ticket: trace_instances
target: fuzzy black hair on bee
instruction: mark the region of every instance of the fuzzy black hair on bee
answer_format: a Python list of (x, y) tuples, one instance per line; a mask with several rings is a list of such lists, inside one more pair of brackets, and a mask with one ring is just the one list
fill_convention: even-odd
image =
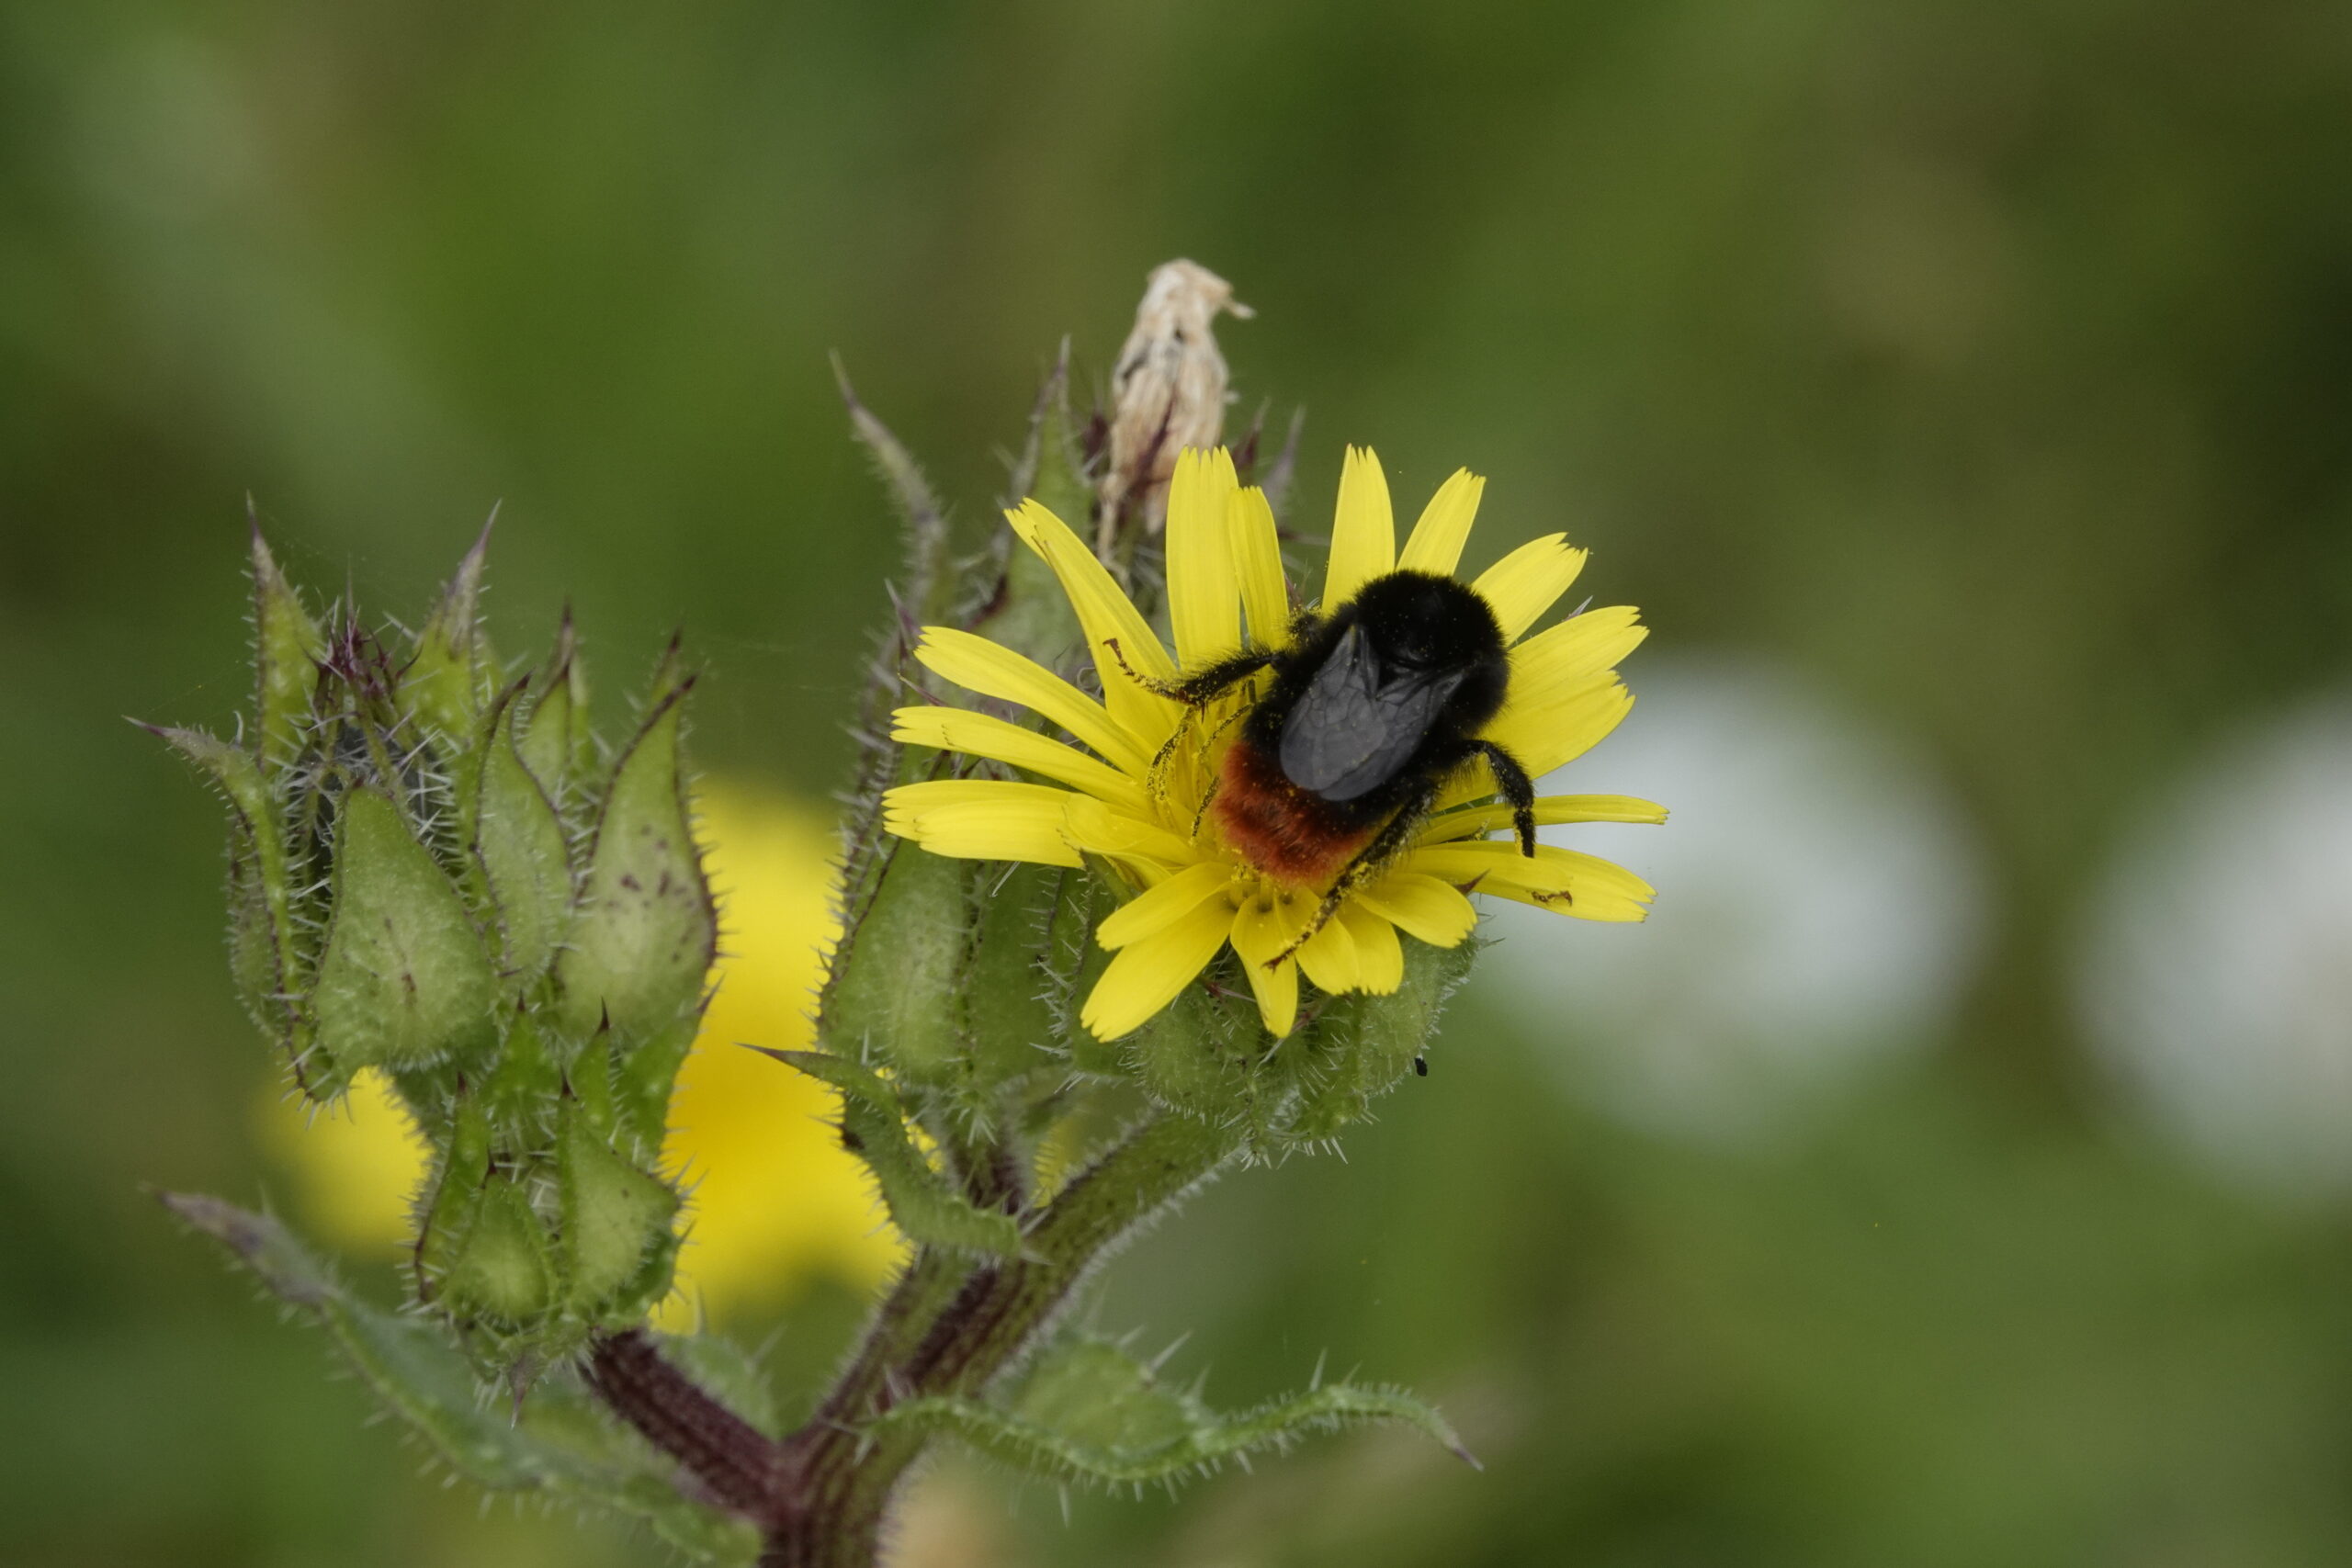
[(1329, 886), (1307, 935), (1327, 923), (1349, 892), (1402, 851), (1458, 770), (1483, 757), (1510, 807), (1523, 853), (1536, 852), (1532, 782), (1509, 751), (1478, 735), (1504, 705), (1510, 671), (1507, 644), (1492, 610), (1482, 597), (1453, 577), (1400, 570), (1374, 579), (1333, 612), (1302, 612), (1284, 648), (1247, 649), (1156, 690), (1198, 708), (1263, 670), (1273, 681), (1248, 711), (1221, 763), (1211, 805), (1226, 842), (1263, 872), (1284, 884)]

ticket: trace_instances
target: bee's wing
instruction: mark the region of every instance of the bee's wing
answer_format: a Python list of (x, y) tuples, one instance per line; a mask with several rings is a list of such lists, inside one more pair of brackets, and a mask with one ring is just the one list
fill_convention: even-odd
[(1384, 682), (1378, 662), (1359, 626), (1351, 626), (1311, 681), (1284, 725), (1278, 756), (1283, 772), (1294, 784), (1332, 801), (1354, 800), (1390, 781), (1406, 766), (1445, 702), (1464, 679), (1464, 671), (1450, 671), (1411, 674)]

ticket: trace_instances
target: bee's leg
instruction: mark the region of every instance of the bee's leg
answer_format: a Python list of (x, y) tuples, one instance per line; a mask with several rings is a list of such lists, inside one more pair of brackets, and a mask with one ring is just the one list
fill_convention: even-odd
[(1513, 820), (1523, 855), (1532, 859), (1536, 849), (1533, 784), (1523, 767), (1504, 749), (1491, 741), (1480, 740), (1472, 743), (1473, 755), (1483, 755), (1490, 766), (1502, 797), (1513, 809)]
[(1387, 866), (1410, 841), (1414, 833), (1422, 826), (1441, 790), (1434, 781), (1411, 797), (1367, 844), (1344, 867), (1298, 937), (1263, 965), (1271, 970), (1293, 956), (1329, 924), (1344, 904), (1348, 897)]
[[(1213, 772), (1191, 822), (1189, 837), (1197, 842), (1203, 821), (1221, 785), (1221, 777)], [(1227, 728), (1248, 713), (1247, 707), (1236, 707), (1202, 742), (1204, 753)], [(1162, 758), (1167, 755), (1173, 743), (1172, 739), (1170, 746), (1162, 749)], [(1153, 777), (1156, 784), (1159, 765), (1156, 761)]]
[(1137, 685), (1154, 694), (1198, 709), (1273, 662), (1276, 655), (1269, 649), (1244, 649), (1170, 682), (1159, 681), (1142, 675), (1127, 660), (1116, 637), (1108, 637), (1103, 643), (1123, 672)]

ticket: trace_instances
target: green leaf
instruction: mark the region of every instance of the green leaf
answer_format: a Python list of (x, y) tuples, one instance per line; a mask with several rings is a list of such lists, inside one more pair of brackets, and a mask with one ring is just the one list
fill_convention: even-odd
[(649, 1255), (668, 1236), (681, 1201), (669, 1185), (628, 1162), (607, 1146), (580, 1114), (568, 1108), (559, 1135), (557, 1170), (561, 1204), (560, 1247), (567, 1304), (574, 1311), (592, 1317), (639, 1278)]
[(691, 678), (677, 684), (655, 705), (635, 740), (620, 759), (604, 803), (569, 944), (556, 961), (566, 1026), (576, 1040), (584, 1040), (606, 1019), (623, 1050), (648, 1041), (700, 1003), (706, 976), (716, 956), (717, 914), (692, 831), (680, 758), (681, 720)]
[(913, 1145), (894, 1092), (881, 1078), (854, 1062), (831, 1054), (753, 1047), (835, 1088), (842, 1094), (843, 1143), (872, 1169), (894, 1224), (913, 1241), (999, 1259), (1020, 1257), (1023, 1249), (1019, 1223), (1011, 1213), (979, 1208), (957, 1193)]
[(256, 752), (265, 769), (291, 764), (302, 752), (311, 720), (319, 664), (324, 654), (324, 637), (266, 547), (256, 519), (252, 529), (252, 570), (254, 579), (257, 720)]
[(875, 1429), (896, 1427), (956, 1438), (1001, 1462), (1049, 1478), (1138, 1484), (1201, 1472), (1227, 1459), (1286, 1449), (1303, 1436), (1377, 1421), (1412, 1426), (1474, 1464), (1452, 1429), (1431, 1407), (1398, 1391), (1328, 1383), (1232, 1415), (1214, 1412), (1194, 1395), (1161, 1385), (1152, 1370), (1101, 1339), (1079, 1338), (1046, 1356), (1008, 1404), (932, 1395), (898, 1404), (871, 1424)]
[(519, 686), (507, 692), (495, 714), (479, 770), (479, 795), (470, 815), (475, 821), (474, 852), (489, 891), (505, 978), (517, 990), (528, 987), (549, 965), (570, 918), (573, 892), (566, 836), (560, 817), (516, 752), (513, 736)]
[(344, 795), (334, 855), (334, 901), (329, 933), (309, 1005), (318, 1033), (334, 1060), (348, 1067), (373, 1065), (405, 1070), (459, 1057), (487, 1056), (496, 1041), (496, 973), (458, 894), (429, 852), (413, 835), (391, 799), (373, 788), (354, 786)]
[(757, 1558), (760, 1541), (752, 1526), (680, 1493), (671, 1466), (624, 1431), (578, 1392), (557, 1380), (543, 1381), (517, 1412), (482, 1402), (468, 1363), (430, 1321), (378, 1311), (351, 1296), (277, 1221), (202, 1195), (166, 1194), (162, 1200), (176, 1215), (221, 1242), (278, 1297), (322, 1326), (378, 1400), (415, 1431), (453, 1471), (492, 1491), (538, 1495), (572, 1504), (610, 1507), (645, 1520), (664, 1541), (701, 1563), (746, 1568)]

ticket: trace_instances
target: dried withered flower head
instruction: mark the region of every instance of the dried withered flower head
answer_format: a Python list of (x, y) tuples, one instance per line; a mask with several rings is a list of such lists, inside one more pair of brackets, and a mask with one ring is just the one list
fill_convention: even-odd
[(1214, 337), (1214, 321), (1222, 312), (1247, 320), (1255, 312), (1234, 299), (1230, 283), (1193, 261), (1178, 258), (1152, 271), (1132, 330), (1113, 369), (1108, 459), (1100, 479), (1101, 541), (1105, 549), (1120, 517), (1138, 512), (1156, 534), (1165, 515), (1167, 489), (1180, 452), (1188, 447), (1206, 449), (1220, 445), (1228, 390), (1228, 370)]

